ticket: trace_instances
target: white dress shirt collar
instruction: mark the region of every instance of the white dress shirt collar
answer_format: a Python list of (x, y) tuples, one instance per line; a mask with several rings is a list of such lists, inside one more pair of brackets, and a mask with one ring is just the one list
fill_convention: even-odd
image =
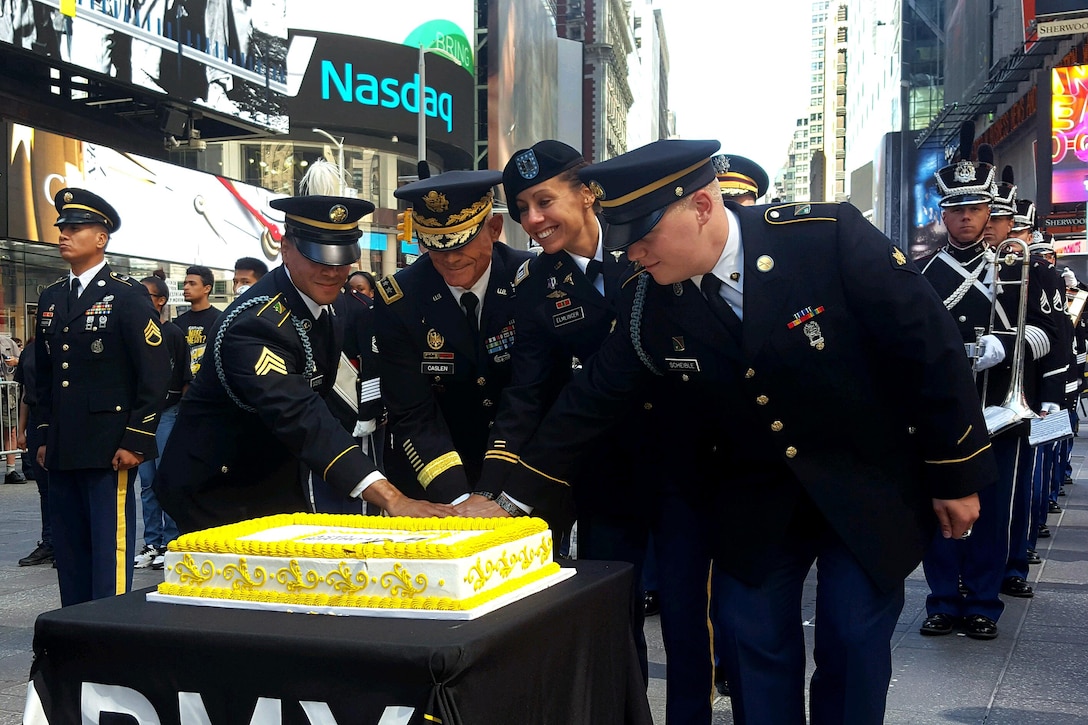
[(98, 264), (79, 275), (76, 275), (70, 271), (68, 283), (70, 289), (72, 279), (78, 278), (80, 282), (80, 296), (87, 290), (91, 282), (99, 272), (106, 264), (106, 260), (104, 259), (98, 263)]

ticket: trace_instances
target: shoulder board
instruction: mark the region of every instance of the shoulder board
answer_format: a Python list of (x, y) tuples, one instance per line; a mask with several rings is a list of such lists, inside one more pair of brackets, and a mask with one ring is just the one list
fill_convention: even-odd
[(259, 317), (266, 314), (274, 318), (278, 318), (277, 326), (282, 325), (285, 320), (290, 316), (291, 312), (282, 298), (281, 292), (270, 299), (262, 306), (257, 311), (256, 316)]
[(518, 286), (523, 280), (529, 277), (529, 268), (531, 260), (525, 260), (518, 269), (515, 275), (513, 282), (514, 287)]
[(110, 276), (111, 278), (128, 286), (133, 286), (132, 278), (127, 275), (114, 272), (110, 272)]
[(386, 304), (390, 304), (402, 298), (404, 294), (394, 276), (390, 275), (385, 277), (380, 280), (378, 290)]
[(51, 286), (61, 285), (62, 284), (67, 285), (69, 277), (66, 275), (57, 279)]
[(639, 267), (636, 271), (625, 279), (622, 284), (620, 288), (628, 286), (626, 285), (636, 279), (646, 271), (643, 267)]
[(817, 221), (837, 221), (835, 216), (829, 214), (828, 204), (794, 203), (783, 205), (778, 205), (768, 208), (764, 216), (765, 221), (771, 224), (784, 224)]

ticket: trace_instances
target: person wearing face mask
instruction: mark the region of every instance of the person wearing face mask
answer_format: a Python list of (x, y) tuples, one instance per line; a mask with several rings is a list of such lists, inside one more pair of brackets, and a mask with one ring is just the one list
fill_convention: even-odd
[(427, 253), (407, 268), (379, 282), (374, 319), (382, 394), (389, 414), (383, 462), (390, 480), (407, 495), (442, 503), (461, 501), (475, 489), (502, 390), (510, 381), (515, 333), (514, 274), (531, 255), (500, 242), (503, 218), (493, 213), (493, 187), (501, 178), (499, 171), (451, 171), (399, 187), (394, 195), (409, 204), (419, 244)]

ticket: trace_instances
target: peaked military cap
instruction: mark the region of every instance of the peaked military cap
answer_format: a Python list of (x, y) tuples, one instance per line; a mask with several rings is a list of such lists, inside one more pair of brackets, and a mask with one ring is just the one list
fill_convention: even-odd
[(54, 197), (54, 203), (59, 215), (54, 226), (60, 226), (64, 224), (100, 224), (106, 227), (107, 231), (111, 234), (119, 229), (121, 221), (119, 216), (115, 209), (101, 197), (87, 190), (73, 187), (61, 189)]
[(1016, 199), (1016, 212), (1013, 217), (1014, 221), (1013, 227), (1013, 231), (1022, 231), (1035, 228), (1036, 207), (1032, 201), (1024, 199)]
[(374, 205), (366, 200), (336, 196), (313, 195), (275, 199), (270, 202), (270, 207), (284, 212), (287, 233), (291, 235), (297, 249), (307, 259), (323, 265), (338, 266), (354, 263), (361, 256), (358, 241), (362, 233), (358, 226), (359, 219), (374, 211)]
[(644, 237), (660, 220), (670, 204), (696, 191), (716, 178), (711, 158), (721, 146), (717, 141), (667, 139), (657, 141), (603, 162), (587, 166), (579, 171), (579, 178), (587, 184), (598, 200), (608, 226), (604, 235), (604, 245), (607, 251), (621, 250)]
[(769, 178), (765, 171), (755, 162), (742, 156), (729, 154), (719, 154), (712, 159), (722, 195), (726, 197), (739, 196), (750, 193), (757, 198), (764, 196), (767, 192), (769, 185)]
[(584, 161), (582, 154), (567, 144), (554, 140), (543, 140), (529, 148), (517, 151), (513, 154), (503, 171), (502, 178), (505, 196), (511, 218), (520, 224), (520, 212), (516, 204), (517, 195), (529, 188), (548, 180), (576, 166)]
[(462, 247), (474, 238), (491, 213), (493, 205), (493, 188), (502, 178), (502, 172), (485, 170), (460, 170), (448, 172), (402, 186), (393, 193), (396, 198), (405, 200), (411, 205), (414, 229), (422, 246), (431, 251), (449, 251)]

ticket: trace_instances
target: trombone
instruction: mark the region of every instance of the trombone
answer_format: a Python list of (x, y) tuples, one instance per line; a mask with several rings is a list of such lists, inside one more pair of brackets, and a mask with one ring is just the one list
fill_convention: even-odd
[[(1004, 286), (1016, 286), (1020, 288), (1011, 365), (1011, 377), (1009, 387), (1004, 399), (999, 405), (985, 405), (989, 378), (989, 368), (984, 372), (981, 396), (984, 407), (983, 412), (988, 432), (991, 437), (1024, 420), (1038, 417), (1028, 404), (1024, 392), (1024, 349), (1030, 263), (1030, 257), (1027, 241), (1011, 238), (1005, 240), (995, 248), (994, 254), (992, 287), (993, 291), (988, 330), (993, 331), (999, 294)], [(1020, 280), (1001, 280), (999, 272), (1002, 265), (1010, 267), (1020, 263)], [(1019, 252), (1014, 251), (1011, 247), (1019, 247)]]

